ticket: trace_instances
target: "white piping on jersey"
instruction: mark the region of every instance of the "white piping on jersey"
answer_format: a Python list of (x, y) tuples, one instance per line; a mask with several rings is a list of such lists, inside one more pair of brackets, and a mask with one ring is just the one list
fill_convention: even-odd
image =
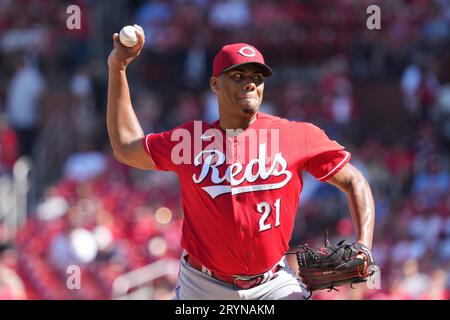
[(347, 151), (343, 151), (345, 152), (345, 156), (343, 160), (329, 172), (327, 174), (320, 178), (317, 179), (320, 180), (321, 180), (326, 178), (339, 168), (348, 158), (349, 157), (349, 153)]
[(151, 155), (148, 145), (148, 139), (151, 133), (147, 135), (145, 139), (145, 146), (147, 151), (150, 156), (151, 156)]

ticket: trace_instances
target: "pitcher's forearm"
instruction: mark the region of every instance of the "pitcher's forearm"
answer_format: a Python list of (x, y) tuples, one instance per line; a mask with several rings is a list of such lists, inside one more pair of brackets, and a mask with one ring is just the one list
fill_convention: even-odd
[(353, 225), (357, 236), (357, 241), (371, 248), (373, 240), (373, 236), (375, 219), (375, 208), (373, 196), (368, 182), (359, 170), (349, 163), (341, 170), (341, 171), (327, 181), (338, 188), (345, 193), (352, 218)]
[(132, 106), (127, 78), (125, 69), (116, 70), (116, 69), (110, 68), (109, 72), (108, 93), (107, 118), (107, 127), (111, 145), (115, 154), (121, 154), (126, 146), (144, 136), (144, 134)]
[(374, 202), (370, 187), (365, 178), (362, 177), (354, 182), (346, 194), (354, 225), (358, 237), (357, 241), (362, 243), (371, 248), (373, 239), (375, 209)]

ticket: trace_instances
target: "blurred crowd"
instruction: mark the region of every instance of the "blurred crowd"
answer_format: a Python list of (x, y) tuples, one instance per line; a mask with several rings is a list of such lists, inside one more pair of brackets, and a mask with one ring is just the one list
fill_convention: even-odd
[[(28, 219), (14, 238), (10, 235), (0, 211), (0, 299), (112, 299), (115, 279), (119, 276), (165, 258), (178, 259), (182, 253), (179, 244), (183, 216), (176, 177), (169, 173), (139, 171), (120, 164), (112, 157), (105, 125), (107, 74), (106, 60), (112, 46), (111, 35), (127, 24), (140, 23), (147, 35), (146, 47), (141, 56), (128, 70), (134, 108), (145, 132), (160, 132), (192, 119), (214, 120), (218, 117), (216, 101), (208, 83), (213, 56), (223, 44), (234, 42), (248, 42), (259, 48), (274, 71), (273, 77), (267, 79), (262, 111), (295, 120), (313, 122), (352, 152), (352, 162), (368, 177), (376, 203), (376, 226), (373, 249), (381, 280), (373, 284), (316, 293), (312, 299), (450, 299), (450, 206), (449, 183), (450, 107), (450, 0), (364, 1), (223, 0), (89, 1), (0, 0), (0, 176), (11, 176), (14, 164), (20, 156), (29, 156), (33, 163)], [(354, 237), (352, 224), (344, 196), (333, 187), (318, 182), (305, 173), (305, 182), (291, 246), (305, 242), (320, 246), (327, 228), (333, 242)], [(152, 282), (151, 299), (171, 299), (177, 277), (176, 270)], [(381, 7), (382, 30), (367, 30), (365, 22), (367, 5), (377, 4)], [(65, 9), (71, 4), (79, 5), (82, 13), (81, 30), (67, 30)], [(81, 267), (81, 289), (67, 290), (68, 265)]]

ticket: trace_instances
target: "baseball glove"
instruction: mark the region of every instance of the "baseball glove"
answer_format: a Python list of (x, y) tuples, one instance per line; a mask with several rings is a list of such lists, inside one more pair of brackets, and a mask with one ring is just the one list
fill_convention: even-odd
[(355, 283), (363, 282), (375, 272), (373, 256), (368, 248), (361, 243), (347, 244), (345, 239), (341, 241), (336, 245), (331, 245), (326, 234), (325, 239), (325, 246), (319, 249), (313, 249), (306, 244), (299, 246), (298, 250), (293, 252), (296, 256), (299, 268), (299, 275), (310, 292), (323, 289), (338, 290), (334, 287), (349, 283), (351, 287)]

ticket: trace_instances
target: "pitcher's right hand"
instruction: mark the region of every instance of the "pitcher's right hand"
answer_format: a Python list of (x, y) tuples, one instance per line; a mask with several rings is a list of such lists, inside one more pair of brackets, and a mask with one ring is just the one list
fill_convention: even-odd
[(108, 58), (108, 65), (109, 69), (118, 70), (125, 70), (129, 63), (131, 63), (135, 58), (139, 56), (141, 51), (144, 46), (145, 42), (145, 37), (144, 30), (139, 26), (135, 24), (136, 31), (138, 42), (135, 46), (130, 48), (123, 46), (120, 42), (118, 33), (113, 33), (113, 38), (114, 46)]

